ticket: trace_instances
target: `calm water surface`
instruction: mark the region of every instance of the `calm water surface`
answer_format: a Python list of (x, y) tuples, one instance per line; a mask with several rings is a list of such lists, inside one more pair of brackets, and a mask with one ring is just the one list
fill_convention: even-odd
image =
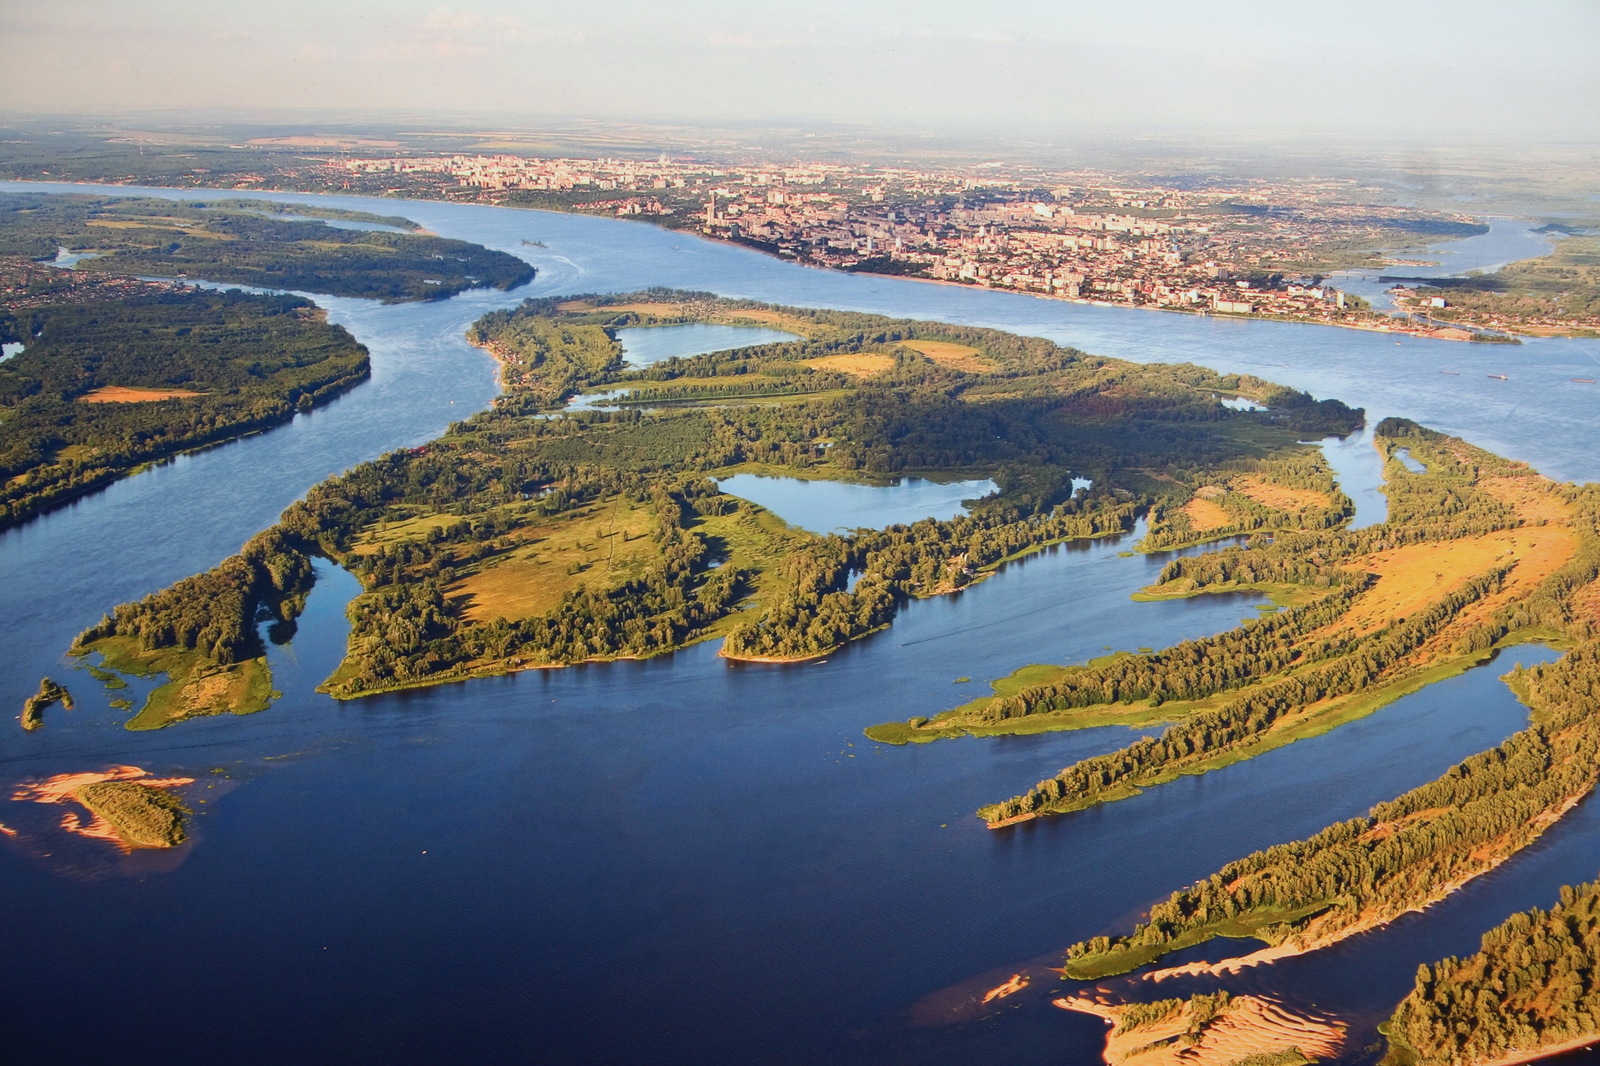
[(967, 512), (966, 503), (998, 491), (996, 483), (987, 479), (942, 483), (920, 478), (899, 478), (884, 486), (745, 474), (739, 474), (719, 480), (721, 491), (750, 500), (773, 512), (792, 525), (823, 534), (861, 528), (882, 528), (891, 524), (910, 524), (925, 518), (950, 519)]
[(623, 349), (625, 365), (634, 368), (641, 368), (666, 359), (787, 341), (798, 339), (795, 334), (763, 327), (739, 326), (705, 323), (689, 323), (663, 326), (625, 328), (617, 331), (617, 338)]
[(1331, 278), (1338, 288), (1368, 300), (1377, 310), (1392, 310), (1395, 304), (1387, 291), (1396, 283), (1380, 281), (1381, 277), (1433, 278), (1455, 276), (1475, 271), (1489, 273), (1515, 261), (1547, 255), (1554, 243), (1549, 235), (1535, 232), (1534, 224), (1524, 219), (1494, 217), (1483, 220), (1489, 225), (1489, 232), (1458, 241), (1440, 242), (1420, 253), (1397, 253), (1398, 257), (1429, 262), (1424, 265), (1395, 265), (1379, 269), (1336, 272)]
[[(541, 269), (533, 286), (416, 306), (316, 297), (373, 351), (374, 380), (284, 428), (171, 462), (0, 536), (0, 625), (8, 656), (0, 697), (18, 707), (44, 672), (68, 681), (81, 706), (51, 713), (42, 732), (0, 734), (4, 784), (120, 763), (199, 778), (195, 841), (174, 855), (118, 857), (53, 830), (60, 809), (6, 803), (0, 877), (15, 916), (0, 944), (0, 1001), (9, 1047), (59, 1059), (96, 1055), (168, 1063), (224, 1054), (230, 1062), (1073, 1063), (1094, 1061), (1104, 1026), (1026, 998), (995, 1016), (934, 1028), (907, 1026), (903, 1012), (923, 997), (1129, 923), (1139, 908), (1252, 848), (1305, 835), (1414, 785), (1520, 727), (1526, 717), (1489, 666), (1420, 693), (1327, 736), (1095, 811), (992, 834), (970, 811), (1132, 735), (1121, 729), (886, 749), (863, 739), (864, 724), (930, 713), (970, 698), (983, 682), (1032, 661), (1068, 662), (1218, 631), (1255, 612), (1248, 597), (1137, 604), (1128, 595), (1154, 578), (1164, 559), (1126, 555), (1127, 540), (1059, 546), (957, 596), (909, 604), (893, 627), (812, 666), (730, 666), (707, 644), (661, 660), (540, 672), (338, 704), (313, 692), (341, 655), (353, 578), (326, 567), (292, 642), (271, 651), (280, 700), (267, 712), (130, 735), (98, 685), (59, 662), (72, 636), (112, 606), (218, 562), (319, 479), (391, 448), (419, 444), (487, 403), (496, 390), (492, 364), (460, 336), (482, 312), (537, 296), (670, 285), (767, 300), (952, 320), (1042, 335), (1096, 353), (1249, 372), (1455, 432), (1563, 478), (1600, 477), (1595, 393), (1561, 383), (1600, 355), (1600, 341), (1537, 341), (1515, 348), (1394, 339), (1355, 331), (1096, 308), (1007, 294), (805, 270), (738, 249), (628, 223), (469, 206), (330, 198), (315, 202), (413, 217), (433, 231), (522, 255)], [(1414, 920), (1251, 979), (1368, 1022), (1403, 990), (1418, 962), (1461, 949), (1510, 911), (1553, 900), (1557, 884), (1594, 875), (1600, 824), (1587, 803), (1527, 855)], [(1358, 522), (1380, 515), (1370, 440), (1327, 446), (1336, 469), (1360, 471)]]

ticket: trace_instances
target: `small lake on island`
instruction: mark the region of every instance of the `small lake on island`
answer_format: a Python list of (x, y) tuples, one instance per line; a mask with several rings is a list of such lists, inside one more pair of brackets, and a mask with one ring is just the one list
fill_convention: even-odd
[[(342, 654), (356, 578), (324, 565), (292, 640), (269, 650), (281, 699), (261, 714), (198, 720), (154, 733), (127, 733), (109, 692), (61, 658), (72, 637), (115, 605), (217, 564), (321, 478), (394, 448), (420, 445), (492, 401), (495, 367), (461, 335), (478, 316), (526, 298), (670, 285), (796, 305), (827, 306), (1007, 328), (1107, 355), (1249, 373), (1449, 431), (1563, 478), (1600, 476), (1600, 418), (1590, 386), (1600, 341), (1551, 339), (1514, 346), (1455, 344), (1312, 326), (1163, 314), (802, 268), (741, 249), (633, 223), (477, 206), (250, 192), (257, 197), (412, 217), (435, 232), (521, 255), (541, 270), (532, 286), (415, 305), (314, 297), (373, 351), (373, 379), (278, 429), (162, 464), (0, 535), (0, 636), (9, 652), (0, 701), (16, 710), (45, 673), (71, 687), (77, 710), (52, 709), (40, 732), (0, 731), (1, 786), (121, 763), (216, 785), (195, 791), (194, 841), (163, 865), (59, 833), (0, 840), (0, 882), (17, 920), (0, 942), (8, 1047), (51, 1049), (51, 1057), (190, 1062), (366, 1064), (511, 1061), (806, 1066), (1076, 1066), (1097, 1061), (1105, 1024), (1047, 1006), (1053, 976), (984, 1020), (940, 1028), (907, 1026), (904, 1012), (925, 995), (1036, 959), (1052, 963), (1070, 942), (1126, 928), (1155, 900), (1253, 849), (1307, 835), (1418, 784), (1523, 725), (1526, 713), (1497, 678), (1512, 661), (1549, 654), (1522, 648), (1323, 736), (1108, 806), (990, 833), (971, 813), (1081, 758), (1116, 749), (1138, 734), (1117, 728), (889, 748), (864, 739), (863, 726), (952, 708), (1028, 662), (1064, 663), (1216, 633), (1257, 612), (1260, 597), (1234, 594), (1171, 602), (1131, 601), (1171, 556), (1129, 554), (1135, 536), (1059, 544), (959, 594), (908, 603), (892, 626), (810, 666), (730, 665), (710, 642), (659, 659), (540, 671), (338, 703), (314, 691)], [(1473, 949), (1480, 933), (1515, 910), (1551, 904), (1559, 884), (1595, 876), (1600, 809), (1590, 800), (1519, 857), (1437, 906), (1331, 950), (1243, 973), (1237, 983), (1353, 1019), (1347, 1063), (1362, 1062), (1372, 1026), (1422, 962)], [(1367, 435), (1322, 444), (1365, 525), (1384, 515), (1379, 458)], [(84, 1009), (83, 991), (112, 959), (133, 961), (138, 976)], [(0, 188), (219, 199), (218, 192), (5, 183)], [(927, 484), (863, 489), (881, 500), (939, 492), (955, 508), (982, 489)], [(810, 504), (788, 520), (851, 524), (833, 505)], [(0, 824), (21, 825), (20, 803), (0, 803)]]
[(1395, 449), (1394, 456), (1408, 472), (1415, 474), (1421, 474), (1426, 473), (1426, 465), (1412, 455), (1409, 449), (1405, 448)]
[(946, 520), (967, 512), (964, 502), (994, 493), (999, 487), (989, 479), (942, 483), (920, 478), (895, 478), (887, 486), (747, 474), (739, 474), (719, 480), (721, 491), (752, 501), (778, 515), (790, 524), (822, 535), (859, 528), (881, 528), (894, 524), (909, 524), (928, 517)]
[(623, 349), (625, 365), (632, 369), (639, 369), (670, 358), (691, 356), (758, 345), (777, 343), (798, 339), (794, 334), (764, 327), (743, 326), (703, 323), (690, 323), (659, 326), (626, 327), (618, 330), (616, 336)]
[[(663, 326), (627, 327), (616, 331), (616, 337), (622, 347), (625, 368), (637, 370), (667, 359), (682, 358), (798, 339), (794, 334), (762, 327), (694, 323)], [(568, 412), (607, 410), (635, 388), (629, 383), (616, 387), (601, 389), (572, 396), (563, 409)], [(647, 404), (628, 404), (646, 411), (655, 409)]]

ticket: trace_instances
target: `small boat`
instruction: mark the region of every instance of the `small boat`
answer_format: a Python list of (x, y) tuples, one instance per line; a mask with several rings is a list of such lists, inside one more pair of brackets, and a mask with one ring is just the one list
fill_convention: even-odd
[(1455, 376), (1460, 376), (1458, 372), (1446, 370), (1441, 370), (1440, 373)]
[(1579, 383), (1592, 384), (1596, 383), (1596, 379), (1584, 378), (1574, 378), (1570, 380), (1575, 383)]
[(1503, 380), (1508, 380), (1507, 376), (1502, 374), (1489, 374), (1488, 377), (1492, 379)]

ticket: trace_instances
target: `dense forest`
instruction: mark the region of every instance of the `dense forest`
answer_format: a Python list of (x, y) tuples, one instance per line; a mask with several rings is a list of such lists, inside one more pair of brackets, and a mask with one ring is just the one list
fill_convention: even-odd
[[(1559, 602), (1594, 569), (1597, 545), (1591, 497), (1547, 482), (1528, 469), (1401, 419), (1387, 419), (1376, 428), (1377, 444), (1392, 456), (1386, 467), (1390, 520), (1361, 530), (1309, 529), (1255, 536), (1242, 546), (1170, 560), (1150, 594), (1160, 596), (1256, 587), (1311, 600), (1228, 632), (1168, 649), (1060, 671), (1050, 679), (907, 726), (890, 722), (868, 732), (877, 739), (901, 742), (972, 733), (1030, 731), (1118, 721), (1173, 720), (1166, 732), (1068, 767), (1020, 795), (979, 812), (993, 826), (1123, 798), (1182, 773), (1203, 772), (1281, 745), (1371, 710), (1417, 685), (1417, 679), (1466, 668), (1514, 632), (1538, 635), (1570, 630), (1576, 621)], [(1426, 465), (1418, 474), (1394, 457), (1403, 449)]]
[[(467, 289), (487, 287), (509, 290), (532, 280), (535, 268), (517, 257), (467, 242), (408, 232), (334, 227), (319, 219), (286, 217), (280, 204), (275, 211), (254, 202), (194, 201), (0, 192), (0, 255), (46, 260), (55, 258), (59, 249), (92, 254), (77, 264), (79, 270), (137, 275), (202, 278), (215, 282), (378, 299), (388, 302), (443, 299)], [(310, 212), (345, 222), (387, 225), (407, 220), (314, 209)]]
[(0, 314), (0, 339), (21, 348), (0, 363), (0, 414), (7, 430), (0, 442), (0, 528), (104, 485), (149, 462), (277, 424), (368, 377), (368, 353), (344, 328), (328, 324), (313, 303), (298, 297), (221, 292), (117, 278), (101, 278), (0, 260), (0, 283), (10, 298)]
[[(323, 554), (356, 572), (367, 590), (352, 604), (349, 654), (326, 688), (343, 696), (541, 665), (660, 653), (704, 637), (722, 636), (729, 656), (790, 661), (817, 656), (888, 623), (906, 598), (949, 592), (981, 579), (1007, 559), (1059, 540), (1127, 531), (1140, 511), (1163, 502), (1176, 506), (1225, 467), (1240, 479), (1289, 475), (1329, 489), (1298, 437), (1359, 425), (1360, 413), (1248, 378), (1223, 377), (1193, 366), (1147, 367), (1094, 358), (1038, 340), (985, 330), (656, 292), (535, 301), (484, 317), (468, 335), (500, 360), (507, 390), (495, 405), (423, 448), (393, 453), (323, 483), (283, 514), (275, 542), (300, 558)], [(788, 528), (763, 510), (719, 491), (713, 476), (749, 470), (870, 479), (912, 472), (991, 477), (1001, 488), (958, 518), (823, 537)], [(219, 665), (249, 653), (249, 632), (265, 589), (258, 567), (233, 562), (115, 613), (80, 643), (131, 638), (148, 653), (179, 646)], [(665, 361), (637, 371), (624, 367), (614, 331), (625, 326), (685, 321), (759, 322), (793, 331), (799, 340)], [(729, 403), (721, 391), (659, 409), (636, 406), (558, 413), (573, 393), (598, 389), (650, 390), (722, 382), (741, 388), (775, 382), (784, 389), (780, 402)], [(1273, 527), (1322, 528), (1327, 506), (1274, 511)], [(1277, 402), (1268, 412), (1231, 411), (1217, 397), (1244, 393)], [(911, 345), (930, 340), (962, 353), (962, 367), (930, 358)], [(838, 357), (876, 356), (871, 374), (840, 371)], [(1074, 478), (1092, 478), (1094, 488), (1074, 491)]]
[[(1096, 938), (1069, 949), (1067, 971), (1074, 977), (1092, 978), (1135, 969), (1160, 956), (1218, 936), (1247, 936), (1297, 947), (1315, 947), (1376, 926), (1445, 895), (1457, 884), (1487, 871), (1534, 840), (1574, 802), (1593, 789), (1600, 750), (1600, 725), (1587, 712), (1574, 715), (1552, 712), (1540, 723), (1461, 763), (1436, 780), (1376, 807), (1367, 816), (1338, 823), (1305, 840), (1271, 847), (1224, 866), (1216, 873), (1151, 908), (1148, 918), (1126, 936)], [(1582, 669), (1593, 674), (1596, 661), (1591, 648)]]
[[(1600, 769), (1600, 721), (1592, 714), (1600, 688), (1600, 626), (1592, 614), (1592, 591), (1600, 581), (1600, 490), (1551, 484), (1526, 468), (1401, 419), (1377, 426), (1378, 445), (1387, 453), (1391, 520), (1360, 531), (1303, 531), (1169, 562), (1159, 581), (1186, 595), (1221, 588), (1295, 585), (1315, 598), (1223, 634), (1150, 654), (1119, 656), (989, 700), (961, 723), (1077, 713), (1079, 709), (1156, 708), (1177, 720), (1165, 733), (1071, 766), (1025, 795), (982, 811), (992, 824), (1121, 798), (1180, 773), (1200, 772), (1350, 716), (1341, 695), (1357, 696), (1359, 713), (1390, 692), (1472, 662), (1500, 642), (1543, 637), (1569, 649), (1557, 662), (1515, 671), (1508, 680), (1531, 709), (1531, 726), (1405, 794), (1305, 839), (1256, 851), (1155, 905), (1128, 935), (1095, 937), (1069, 949), (1066, 973), (1085, 980), (1125, 972), (1217, 936), (1251, 937), (1292, 950), (1309, 950), (1376, 926), (1443, 896), (1525, 848), (1593, 789)], [(1486, 1007), (1501, 986), (1482, 962), (1449, 961), (1450, 982), (1421, 984), (1409, 1014), (1426, 1062), (1468, 1062), (1493, 1040), (1525, 1038), (1534, 1022)], [(1594, 1032), (1594, 1019), (1577, 1011), (1552, 1033)], [(1553, 973), (1513, 956), (1528, 983)], [(1424, 467), (1416, 473), (1397, 461), (1402, 448)], [(1461, 1011), (1495, 1017), (1479, 1025)]]
[(1515, 914), (1483, 936), (1480, 951), (1466, 958), (1449, 958), (1419, 967), (1413, 989), (1383, 1028), (1391, 1047), (1384, 1066), (1445, 1066), (1498, 1060), (1512, 1054), (1537, 1055), (1570, 1043), (1591, 1043), (1600, 1032), (1600, 881), (1562, 888), (1556, 906)]

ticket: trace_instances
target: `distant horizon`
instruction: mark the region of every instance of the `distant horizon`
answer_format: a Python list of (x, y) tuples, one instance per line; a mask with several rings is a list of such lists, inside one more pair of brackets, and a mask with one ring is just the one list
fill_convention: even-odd
[(1444, 9), (1356, 3), (1334, 12), (1233, 0), (1197, 5), (1161, 0), (1114, 8), (1081, 2), (907, 3), (902, 0), (814, 0), (800, 12), (777, 4), (689, 0), (665, 7), (622, 1), (591, 17), (543, 0), (473, 0), (458, 6), (416, 0), (313, 5), (303, 0), (264, 5), (190, 0), (128, 0), (112, 7), (83, 0), (16, 0), (0, 12), (0, 32), (10, 45), (9, 114), (43, 116), (135, 116), (221, 112), (262, 116), (405, 115), (422, 122), (469, 116), (538, 123), (584, 114), (596, 121), (736, 128), (857, 126), (952, 135), (975, 132), (1052, 140), (1101, 134), (1216, 139), (1266, 137), (1444, 144), (1465, 138), (1484, 144), (1600, 141), (1592, 101), (1600, 97), (1600, 6), (1578, 0), (1535, 0), (1515, 6), (1468, 0)]
[[(835, 118), (812, 119), (779, 115), (731, 120), (639, 113), (519, 111), (396, 108), (187, 106), (85, 110), (27, 109), (0, 104), (0, 122), (103, 123), (132, 126), (146, 121), (172, 133), (187, 127), (284, 127), (332, 130), (407, 130), (420, 133), (430, 127), (452, 134), (530, 133), (587, 126), (634, 126), (643, 129), (757, 133), (878, 134), (891, 130), (888, 124), (865, 119)], [(1396, 131), (1362, 130), (1315, 131), (1289, 126), (1278, 128), (1200, 128), (1179, 125), (1078, 123), (1047, 129), (997, 121), (895, 124), (892, 132), (901, 138), (986, 143), (1023, 139), (1038, 142), (1080, 138), (1089, 141), (1162, 142), (1185, 146), (1270, 144), (1297, 147), (1418, 148), (1465, 151), (1484, 144), (1535, 144), (1577, 148), (1600, 148), (1600, 127), (1554, 131), (1487, 130), (1430, 137)]]

